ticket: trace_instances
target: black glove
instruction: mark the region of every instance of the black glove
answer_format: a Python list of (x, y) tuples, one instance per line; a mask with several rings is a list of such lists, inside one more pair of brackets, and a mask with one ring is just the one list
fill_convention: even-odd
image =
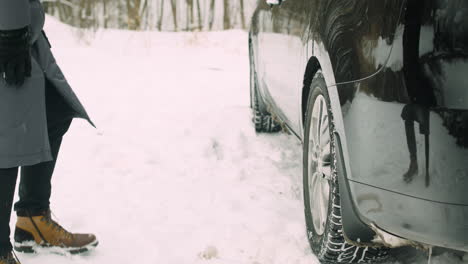
[(30, 43), (29, 27), (16, 30), (0, 30), (0, 78), (4, 79), (8, 85), (21, 86), (24, 82), (26, 77), (31, 77), (31, 66)]

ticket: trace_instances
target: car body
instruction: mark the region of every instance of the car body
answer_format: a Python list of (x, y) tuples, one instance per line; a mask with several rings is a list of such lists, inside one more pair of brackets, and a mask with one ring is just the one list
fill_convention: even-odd
[(304, 121), (311, 81), (317, 71), (321, 71), (326, 82), (334, 121), (334, 132), (338, 139), (337, 154), (342, 161), (339, 185), (342, 195), (343, 226), (346, 238), (350, 243), (395, 247), (407, 244), (422, 246), (439, 246), (468, 252), (468, 2), (463, 0), (446, 0), (422, 1), (419, 8), (410, 8), (411, 0), (347, 0), (287, 0), (268, 3), (264, 0), (259, 0), (252, 21), (249, 38), (252, 70), (256, 75), (256, 88), (262, 109), (266, 109), (302, 141), (304, 137)]

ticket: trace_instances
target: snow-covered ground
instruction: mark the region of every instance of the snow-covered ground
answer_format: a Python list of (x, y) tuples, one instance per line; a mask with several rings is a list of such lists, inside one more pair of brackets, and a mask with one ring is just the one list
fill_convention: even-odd
[[(292, 136), (284, 134), (270, 135), (256, 135), (250, 120), (248, 82), (247, 33), (239, 31), (208, 33), (153, 33), (117, 31), (99, 32), (87, 41), (78, 42), (72, 29), (49, 18), (46, 28), (59, 63), (98, 127), (94, 129), (82, 120), (76, 120), (65, 139), (55, 176), (52, 206), (56, 216), (64, 226), (74, 231), (95, 232), (101, 243), (95, 251), (82, 256), (36, 255), (18, 255), (24, 264), (56, 264), (71, 263), (124, 264), (133, 263), (156, 264), (317, 264), (317, 259), (311, 252), (305, 235), (301, 193), (301, 152), (299, 142)], [(425, 255), (414, 250), (396, 250), (394, 263), (426, 263)], [(462, 260), (455, 253), (440, 251), (432, 263), (455, 264), (468, 263), (468, 259)]]

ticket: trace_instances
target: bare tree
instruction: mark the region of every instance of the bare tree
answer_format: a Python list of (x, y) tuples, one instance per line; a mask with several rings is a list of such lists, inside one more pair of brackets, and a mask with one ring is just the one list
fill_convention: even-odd
[(107, 1), (109, 0), (102, 0), (103, 9), (103, 13), (102, 15), (104, 20), (103, 24), (104, 22), (104, 28), (108, 28), (108, 18)]
[(171, 5), (173, 16), (174, 25), (174, 29), (176, 32), (178, 28), (177, 19), (177, 3), (176, 1), (178, 0), (169, 0), (171, 1)]
[(244, 4), (244, 0), (240, 0), (240, 9), (241, 23), (242, 29), (246, 29), (245, 12)]
[(141, 23), (141, 18), (139, 13), (140, 1), (141, 0), (126, 0), (127, 12), (128, 28), (132, 30), (135, 30), (140, 29)]
[(223, 21), (223, 25), (225, 30), (231, 28), (230, 17), (230, 13), (229, 0), (223, 0), (224, 3), (223, 8), (224, 12)]
[(200, 4), (200, 0), (196, 0), (197, 2), (197, 6), (198, 22), (198, 29), (201, 31), (203, 27), (203, 22), (202, 17)]
[(147, 22), (143, 24), (145, 25), (141, 25), (140, 28), (142, 28), (147, 29), (148, 27), (148, 23), (147, 23), (149, 15), (148, 8), (148, 0), (141, 0), (139, 11), (140, 21), (142, 21)]
[(185, 1), (186, 5), (186, 30), (190, 30), (191, 26), (193, 22), (193, 0), (187, 0)]
[(211, 0), (210, 4), (209, 13), (209, 30), (212, 30), (214, 22), (215, 16), (215, 0)]
[(165, 30), (169, 29), (174, 30), (200, 30), (229, 29), (235, 27), (246, 28), (249, 15), (253, 10), (254, 5), (254, 1), (236, 0), (45, 0), (44, 5), (46, 12), (57, 17), (62, 21), (77, 27), (86, 28), (96, 28), (100, 27), (109, 28), (124, 28), (134, 30)]
[(159, 16), (157, 22), (157, 28), (160, 32), (162, 29), (164, 14), (164, 5), (165, 1), (163, 0), (161, 0), (160, 3), (160, 7)]

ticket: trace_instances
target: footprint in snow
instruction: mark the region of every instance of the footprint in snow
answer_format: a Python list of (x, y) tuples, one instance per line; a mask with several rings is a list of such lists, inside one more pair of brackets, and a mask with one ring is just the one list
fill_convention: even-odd
[(212, 259), (218, 258), (218, 251), (216, 247), (212, 246), (208, 246), (204, 251), (200, 252), (198, 256), (203, 259), (209, 260)]
[(224, 159), (224, 154), (223, 149), (218, 140), (216, 139), (211, 139), (210, 145), (208, 150), (206, 156), (215, 156), (215, 158), (219, 161)]

